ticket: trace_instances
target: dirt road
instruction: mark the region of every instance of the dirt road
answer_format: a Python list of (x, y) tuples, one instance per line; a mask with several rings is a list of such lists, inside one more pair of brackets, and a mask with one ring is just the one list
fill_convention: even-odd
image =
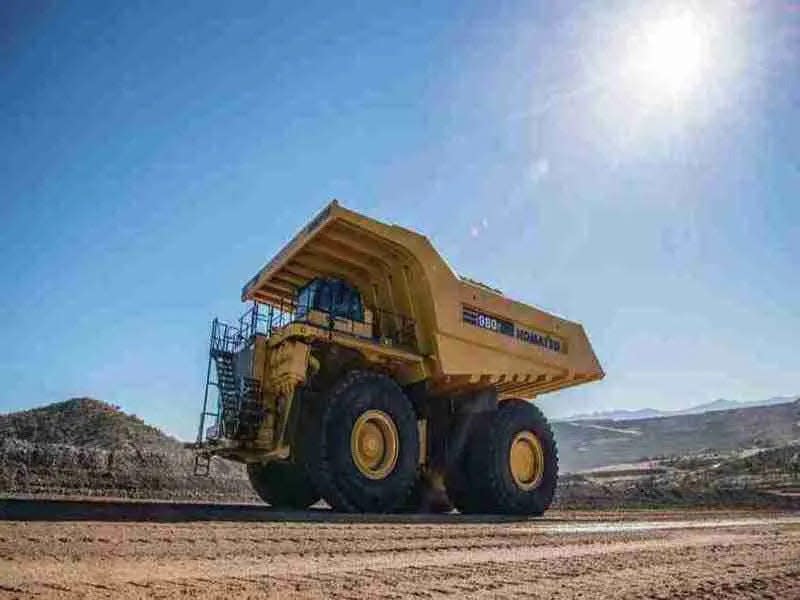
[(454, 517), (431, 519), (328, 519), (318, 514), (264, 522), (227, 520), (194, 522), (0, 521), (0, 598), (354, 598), (374, 597), (571, 598), (800, 598), (800, 516), (709, 512), (684, 515), (665, 513), (551, 513), (544, 520), (492, 521)]

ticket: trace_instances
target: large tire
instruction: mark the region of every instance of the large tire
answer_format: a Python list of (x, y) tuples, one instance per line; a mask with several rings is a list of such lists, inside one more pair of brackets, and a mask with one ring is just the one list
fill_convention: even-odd
[[(541, 515), (551, 504), (556, 488), (558, 476), (558, 458), (556, 446), (551, 429), (545, 417), (536, 406), (521, 400), (510, 400), (503, 403), (496, 412), (491, 414), (482, 427), (477, 428), (471, 437), (468, 464), (473, 486), (471, 497), (478, 499), (476, 508), (482, 512), (521, 515)], [(513, 467), (515, 452), (521, 452), (523, 459), (519, 463), (523, 467)], [(527, 460), (528, 453), (533, 460)]]
[[(347, 512), (389, 512), (400, 508), (408, 497), (416, 480), (419, 458), (419, 438), (416, 416), (410, 403), (398, 385), (390, 378), (382, 374), (366, 371), (352, 371), (335, 385), (310, 425), (308, 433), (316, 437), (316, 448), (310, 448), (305, 457), (307, 473), (328, 503), (336, 510)], [(390, 437), (392, 443), (385, 446), (377, 459), (374, 471), (369, 471), (364, 464), (359, 466), (353, 439), (358, 437), (353, 433), (365, 430), (364, 423), (372, 424), (371, 419), (376, 419), (378, 424), (387, 428), (379, 433)], [(392, 455), (384, 461), (390, 447)]]
[(473, 474), (470, 469), (470, 458), (471, 452), (474, 448), (474, 440), (487, 415), (480, 413), (457, 418), (451, 426), (447, 442), (447, 462), (445, 476), (445, 485), (449, 499), (458, 511), (465, 514), (483, 512), (476, 484), (471, 481)]
[(325, 430), (324, 421), (328, 407), (327, 398), (318, 398), (311, 402), (307, 403), (304, 409), (304, 429), (299, 437), (305, 442), (299, 445), (300, 455), (300, 461), (303, 466), (306, 477), (311, 481), (322, 497), (330, 506), (334, 510), (342, 512), (355, 512), (356, 508), (341, 493), (335, 483), (333, 474), (328, 463), (325, 443), (323, 438)]
[(270, 462), (265, 464), (247, 464), (247, 472), (252, 486), (262, 500), (277, 508), (300, 510), (306, 509), (318, 501), (320, 497), (300, 466), (286, 462)]

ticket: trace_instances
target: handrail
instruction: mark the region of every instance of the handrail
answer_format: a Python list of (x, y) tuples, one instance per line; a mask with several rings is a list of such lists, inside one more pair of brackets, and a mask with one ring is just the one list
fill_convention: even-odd
[[(196, 442), (200, 445), (206, 437), (205, 432), (205, 426), (206, 416), (213, 416), (208, 410), (208, 401), (211, 373), (211, 367), (212, 359), (211, 354), (209, 354), (206, 377), (206, 381), (203, 402), (201, 415)], [(217, 319), (215, 318), (212, 323), (212, 329), (210, 345), (213, 345), (214, 333), (217, 323)]]
[(416, 348), (416, 321), (404, 315), (380, 309), (371, 310), (372, 320), (369, 324), (372, 330), (370, 336), (362, 333), (363, 321), (337, 316), (331, 312), (308, 306), (298, 307), (295, 303), (283, 307), (254, 303), (239, 318), (235, 326), (216, 320), (216, 329), (212, 337), (212, 349), (227, 352), (235, 352), (250, 344), (255, 335), (263, 335), (267, 336), (291, 323), (303, 323), (318, 327), (321, 325), (312, 319), (312, 313), (328, 313), (329, 320), (327, 327), (331, 330), (382, 343), (388, 343), (411, 348)]
[[(220, 389), (220, 381), (211, 381), (212, 363), (223, 359), (224, 355), (231, 355), (239, 352), (250, 346), (257, 335), (268, 336), (292, 323), (302, 323), (334, 333), (341, 333), (383, 344), (395, 345), (415, 350), (417, 342), (415, 321), (405, 316), (382, 310), (370, 310), (371, 319), (369, 323), (344, 317), (313, 307), (303, 307), (300, 311), (296, 305), (280, 307), (255, 303), (232, 325), (215, 318), (212, 322), (205, 390), (196, 446), (201, 447), (205, 442), (212, 442), (224, 434), (220, 431), (222, 415), (221, 396), (217, 400), (216, 413), (209, 409), (209, 388), (214, 386)], [(210, 433), (206, 426), (208, 420), (214, 420), (211, 428), (215, 433)], [(320, 313), (328, 316), (320, 321)]]
[(246, 341), (242, 335), (241, 329), (218, 320), (214, 319), (212, 327), (211, 344), (211, 353), (218, 352), (233, 353), (239, 351), (244, 345)]
[[(416, 324), (414, 320), (403, 315), (382, 310), (370, 310), (371, 318), (370, 323), (338, 316), (333, 313), (315, 308), (298, 311), (296, 306), (287, 307), (283, 310), (267, 305), (255, 303), (241, 315), (235, 324), (226, 323), (214, 318), (212, 325), (210, 352), (211, 358), (217, 353), (234, 354), (249, 346), (257, 335), (269, 336), (291, 323), (302, 323), (315, 327), (372, 341), (376, 343), (400, 346), (414, 351), (417, 345)], [(320, 313), (328, 316), (320, 323)]]

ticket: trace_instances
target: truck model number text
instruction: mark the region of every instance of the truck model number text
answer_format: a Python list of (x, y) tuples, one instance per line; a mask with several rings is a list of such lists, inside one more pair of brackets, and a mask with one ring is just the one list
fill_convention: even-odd
[(463, 322), (477, 327), (515, 338), (520, 341), (538, 346), (556, 352), (562, 352), (563, 345), (560, 340), (547, 334), (520, 327), (505, 319), (488, 315), (464, 305), (462, 315)]

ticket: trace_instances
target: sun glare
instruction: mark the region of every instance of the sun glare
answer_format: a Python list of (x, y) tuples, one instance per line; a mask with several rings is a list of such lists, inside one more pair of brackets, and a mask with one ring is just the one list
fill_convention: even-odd
[(693, 135), (698, 125), (707, 123), (741, 107), (733, 99), (738, 93), (740, 100), (750, 55), (751, 42), (746, 12), (739, 3), (692, 0), (668, 0), (658, 3), (633, 3), (618, 12), (603, 11), (591, 17), (580, 77), (570, 92), (561, 95), (557, 100), (576, 102), (585, 96), (588, 100), (582, 106), (586, 115), (585, 132), (596, 133), (599, 147), (609, 149), (615, 160), (642, 151), (655, 151), (654, 140), (664, 144), (660, 149)]
[(707, 28), (694, 13), (688, 11), (676, 14), (664, 16), (643, 24), (633, 37), (629, 48), (631, 63), (631, 74), (635, 79), (634, 83), (639, 94), (644, 94), (653, 100), (679, 100), (699, 85), (710, 67), (710, 36)]

